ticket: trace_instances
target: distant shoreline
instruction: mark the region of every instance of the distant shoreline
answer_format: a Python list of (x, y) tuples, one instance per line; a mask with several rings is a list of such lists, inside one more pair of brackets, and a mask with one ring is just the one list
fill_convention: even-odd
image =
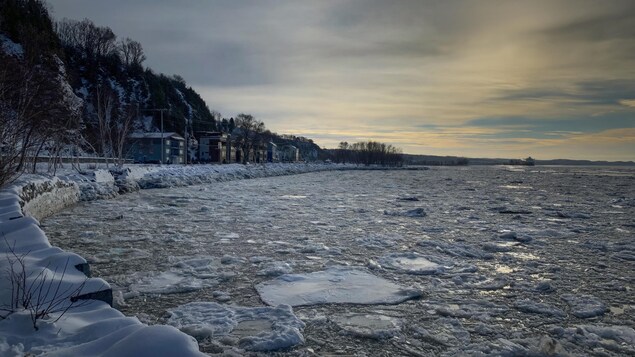
[[(418, 155), (408, 154), (404, 154), (404, 164), (411, 166), (451, 166), (474, 165), (509, 165), (513, 161), (518, 161), (517, 159), (501, 158), (475, 158), (452, 156)], [(534, 166), (635, 166), (635, 161), (630, 161), (581, 160), (567, 159), (554, 159), (548, 160), (534, 159)]]

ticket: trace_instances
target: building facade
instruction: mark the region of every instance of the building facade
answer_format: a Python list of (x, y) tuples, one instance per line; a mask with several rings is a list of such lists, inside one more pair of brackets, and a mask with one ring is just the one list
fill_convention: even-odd
[(185, 161), (185, 139), (176, 133), (172, 132), (164, 133), (134, 133), (129, 135), (129, 143), (127, 147), (128, 157), (136, 163), (152, 163), (175, 164), (183, 164)]
[(224, 163), (233, 163), (236, 159), (232, 147), (230, 137), (228, 134), (217, 132), (203, 132), (199, 134), (199, 160), (204, 163), (215, 163), (219, 164)]

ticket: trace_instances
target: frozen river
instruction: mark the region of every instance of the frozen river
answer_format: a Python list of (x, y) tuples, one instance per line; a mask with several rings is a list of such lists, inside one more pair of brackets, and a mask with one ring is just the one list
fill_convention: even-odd
[(423, 171), (360, 171), (328, 172), (227, 182), (171, 189), (147, 190), (108, 200), (82, 203), (42, 222), (51, 243), (84, 256), (91, 264), (93, 274), (110, 282), (115, 290), (117, 308), (148, 323), (169, 323), (198, 338), (202, 350), (211, 354), (233, 350), (265, 350), (282, 347), (282, 355), (349, 355), (364, 356), (552, 353), (579, 355), (635, 355), (635, 170), (631, 168), (582, 167), (471, 167), (435, 168)]

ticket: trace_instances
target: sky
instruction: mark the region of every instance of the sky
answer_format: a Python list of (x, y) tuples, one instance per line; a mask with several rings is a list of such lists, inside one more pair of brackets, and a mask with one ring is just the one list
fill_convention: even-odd
[(406, 153), (456, 156), (554, 159), (635, 160), (635, 1), (593, 0), (470, 1), (382, 0), (221, 0), (107, 0), (48, 0), (54, 18), (91, 19), (98, 25), (110, 27), (120, 38), (129, 37), (142, 43), (147, 57), (145, 64), (158, 72), (181, 75), (205, 100), (210, 108), (228, 117), (247, 112), (261, 120), (274, 132), (306, 136), (325, 148), (336, 147), (340, 141), (354, 142), (371, 139), (396, 145)]

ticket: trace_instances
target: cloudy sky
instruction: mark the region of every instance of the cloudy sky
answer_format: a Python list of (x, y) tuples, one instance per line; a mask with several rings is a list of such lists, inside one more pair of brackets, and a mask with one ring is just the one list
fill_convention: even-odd
[(145, 64), (162, 73), (180, 75), (203, 96), (210, 107), (229, 117), (245, 111), (258, 117), (273, 131), (312, 137), (320, 146), (333, 147), (340, 141), (378, 140), (396, 145), (409, 153), (487, 157), (585, 158), (635, 161), (635, 0), (502, 1), (294, 0), (210, 1), (158, 0), (49, 0), (54, 18), (92, 19), (96, 24), (110, 26), (119, 37), (130, 37), (142, 43), (148, 58)]

